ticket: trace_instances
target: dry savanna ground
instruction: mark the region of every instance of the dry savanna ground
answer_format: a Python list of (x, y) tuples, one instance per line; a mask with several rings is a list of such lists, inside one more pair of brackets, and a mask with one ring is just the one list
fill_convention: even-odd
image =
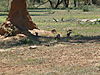
[[(84, 12), (81, 10), (72, 10), (74, 9), (69, 10), (69, 9), (64, 10), (56, 9), (58, 10), (44, 9), (39, 9), (29, 10), (31, 16), (33, 20), (38, 26), (40, 29), (49, 31), (53, 29), (55, 29), (58, 31), (56, 32), (62, 34), (61, 39), (57, 40), (58, 39), (54, 39), (55, 35), (53, 35), (50, 37), (42, 37), (44, 38), (40, 39), (41, 43), (34, 41), (32, 41), (25, 37), (25, 36), (21, 34), (16, 36), (5, 38), (2, 36), (0, 36), (0, 75), (100, 75), (100, 24), (99, 22), (95, 23), (85, 22), (79, 22), (76, 20), (81, 19), (96, 19), (100, 18), (100, 8), (93, 8), (95, 9), (88, 12)], [(5, 19), (7, 16), (7, 12), (0, 12), (0, 23), (2, 23)], [(72, 29), (72, 31), (71, 38), (66, 37), (67, 31), (68, 29)], [(50, 36), (50, 34), (42, 34), (42, 36)], [(54, 18), (59, 21), (58, 22), (54, 21), (53, 17)], [(30, 48), (31, 46), (35, 46), (35, 48)], [(63, 21), (62, 19), (63, 17)]]

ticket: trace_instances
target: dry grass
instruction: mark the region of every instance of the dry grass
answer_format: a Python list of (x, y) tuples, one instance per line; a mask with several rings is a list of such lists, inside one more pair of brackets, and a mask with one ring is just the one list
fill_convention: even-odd
[[(55, 13), (53, 14), (48, 14), (48, 12), (34, 12), (30, 12), (30, 14), (41, 14), (43, 15), (32, 16), (34, 21), (39, 27), (41, 29), (48, 30), (52, 30), (54, 27), (57, 31), (57, 32), (62, 34), (62, 36), (60, 40), (55, 40), (54, 37), (55, 35), (50, 34), (51, 37), (47, 37), (41, 39), (46, 41), (42, 42), (40, 43), (42, 44), (33, 43), (34, 41), (33, 42), (29, 40), (23, 35), (18, 35), (13, 37), (5, 38), (0, 36), (0, 75), (100, 75), (100, 30), (99, 25), (85, 25), (83, 24), (81, 25), (76, 22), (71, 22), (73, 21), (67, 22), (57, 22), (57, 23), (52, 21), (53, 19), (51, 18), (55, 17), (57, 19), (61, 19), (62, 17), (65, 19), (69, 19), (76, 18), (80, 19), (87, 18), (91, 19), (94, 18), (99, 18), (100, 12), (100, 11), (96, 10), (96, 12), (93, 11), (85, 13), (79, 10), (71, 10), (71, 12), (69, 12), (66, 10), (51, 10), (53, 11), (48, 11), (50, 12), (55, 11)], [(69, 30), (67, 29), (72, 29), (73, 31), (72, 35), (72, 39), (64, 37), (66, 36), (66, 30)], [(36, 49), (32, 49), (28, 48), (32, 45), (37, 45), (37, 47)], [(0, 16), (2, 19), (1, 18), (0, 22), (4, 21), (4, 18), (6, 16)], [(49, 45), (47, 45), (51, 43), (53, 44)], [(44, 34), (41, 33), (43, 36)], [(45, 34), (45, 35), (49, 35), (48, 34)], [(24, 40), (23, 38), (24, 36)]]
[(17, 47), (13, 47), (9, 49), (4, 49), (9, 51), (7, 52), (0, 52), (0, 61), (1, 59), (0, 66), (0, 71), (1, 75), (3, 74), (8, 75), (53, 75), (51, 74), (58, 75), (91, 75), (99, 75), (100, 73), (100, 59), (99, 61), (100, 57), (100, 44), (90, 43), (79, 44), (73, 43), (66, 43), (65, 45), (63, 44), (56, 44), (58, 45), (48, 47), (44, 46), (38, 46), (38, 48), (36, 49), (32, 49), (30, 50), (28, 45), (20, 46)]

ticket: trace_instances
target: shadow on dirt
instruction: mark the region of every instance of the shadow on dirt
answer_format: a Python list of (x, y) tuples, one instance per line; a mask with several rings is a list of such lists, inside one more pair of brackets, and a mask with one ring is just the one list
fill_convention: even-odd
[(69, 43), (99, 43), (100, 41), (100, 36), (87, 36), (79, 35), (75, 35), (72, 40), (73, 41)]
[(4, 49), (13, 47), (17, 46), (28, 45), (38, 45), (43, 46), (41, 45), (48, 46), (53, 46), (57, 44), (62, 43), (62, 44), (65, 43), (65, 44), (68, 43), (100, 43), (100, 36), (88, 36), (78, 35), (74, 35), (76, 36), (68, 37), (60, 37), (59, 39), (54, 37), (48, 37), (42, 36), (38, 36), (39, 40), (40, 41), (31, 40), (27, 38), (21, 39), (22, 40), (18, 40), (14, 41), (16, 40), (8, 41), (0, 42), (0, 49)]

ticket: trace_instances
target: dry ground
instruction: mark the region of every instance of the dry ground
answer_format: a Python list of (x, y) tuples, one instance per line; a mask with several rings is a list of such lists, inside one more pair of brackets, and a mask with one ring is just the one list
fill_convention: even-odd
[[(21, 46), (8, 46), (7, 44), (14, 43), (16, 42), (12, 38), (12, 37), (9, 38), (5, 40), (10, 40), (10, 42), (6, 44), (4, 45), (7, 45), (6, 47), (0, 49), (0, 75), (100, 75), (100, 43), (95, 40), (87, 40), (87, 42), (82, 42), (85, 40), (73, 40), (75, 39), (70, 40), (67, 42), (59, 42), (56, 44), (48, 46), (49, 45), (40, 44), (42, 45), (37, 45), (37, 48), (35, 49), (30, 49), (30, 46), (34, 44), (21, 44)], [(3, 47), (3, 44), (0, 44), (2, 47)], [(12, 42), (13, 40), (14, 42)]]
[[(64, 36), (66, 36), (66, 30), (71, 29), (73, 30), (72, 38), (70, 39), (62, 37), (62, 39), (57, 42), (53, 37), (49, 38), (47, 38), (45, 42), (42, 42), (42, 44), (34, 44), (30, 41), (26, 40), (20, 40), (25, 36), (12, 37), (4, 39), (0, 35), (0, 75), (100, 75), (100, 24), (94, 25), (96, 24), (90, 24), (82, 23), (84, 24), (79, 24), (76, 22), (71, 21), (65, 22), (54, 22), (53, 19), (54, 18), (61, 20), (61, 18), (64, 18), (64, 20), (83, 19), (91, 19), (100, 18), (100, 7), (99, 9), (95, 9), (95, 11), (85, 12), (84, 12), (81, 10), (70, 10), (70, 12), (67, 11), (69, 10), (52, 10), (50, 9), (48, 13), (48, 9), (46, 10), (31, 10), (30, 13), (32, 17), (34, 22), (38, 25), (40, 29), (49, 30), (53, 29), (54, 27), (60, 33)], [(0, 15), (0, 23), (4, 21), (7, 16)], [(30, 46), (37, 45), (37, 48), (35, 49), (30, 49)], [(50, 14), (54, 11), (56, 13), (52, 14)], [(6, 15), (7, 11), (6, 13), (2, 12), (0, 12)], [(47, 45), (50, 43), (52, 43), (51, 45)]]

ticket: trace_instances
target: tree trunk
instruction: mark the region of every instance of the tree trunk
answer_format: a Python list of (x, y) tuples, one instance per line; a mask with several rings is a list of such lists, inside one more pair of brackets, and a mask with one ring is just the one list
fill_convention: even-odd
[(92, 0), (84, 0), (84, 5), (91, 5), (92, 4)]
[(69, 4), (69, 0), (63, 0), (64, 7), (67, 8), (68, 8)]
[[(30, 31), (29, 33), (28, 30), (37, 29), (38, 29), (35, 23), (33, 23), (31, 18), (27, 10), (26, 1), (27, 0), (12, 0), (11, 2), (11, 6), (8, 16), (8, 18), (6, 19), (6, 23), (5, 21), (1, 26), (0, 30), (0, 34), (3, 35), (6, 33), (14, 33), (12, 32), (16, 30), (14, 30), (15, 28), (15, 26), (18, 30), (18, 31), (22, 32), (26, 35), (31, 35)], [(11, 28), (11, 30), (8, 29)]]
[(51, 6), (51, 8), (55, 8), (54, 9), (58, 8), (58, 7), (63, 1), (64, 0), (59, 1), (61, 0), (57, 0), (57, 1), (58, 2), (54, 3), (50, 0), (48, 0)]
[(92, 0), (92, 3), (95, 4), (96, 4), (97, 0)]
[(75, 0), (74, 1), (74, 7), (78, 6), (77, 5), (77, 1)]
[(48, 0), (51, 6), (51, 8), (55, 8), (52, 1), (50, 0)]
[(80, 0), (76, 0), (78, 1), (78, 7), (80, 7), (81, 3), (80, 5)]

